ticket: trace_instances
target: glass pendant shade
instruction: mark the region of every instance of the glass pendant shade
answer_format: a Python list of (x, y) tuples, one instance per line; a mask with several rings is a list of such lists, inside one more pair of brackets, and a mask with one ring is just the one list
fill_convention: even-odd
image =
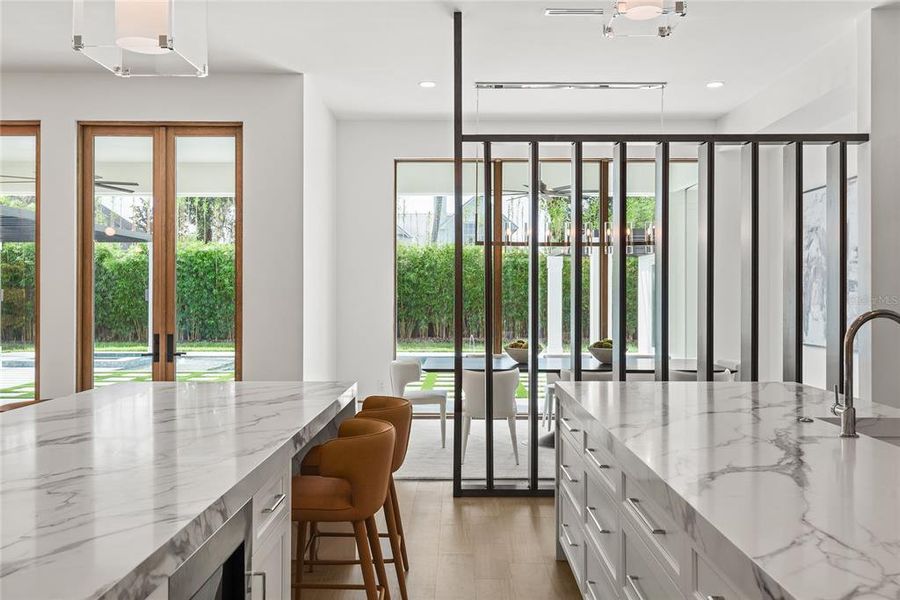
[(165, 36), (168, 31), (169, 9), (168, 0), (115, 0), (115, 44), (122, 49), (143, 54), (163, 54), (170, 51), (168, 47), (161, 47), (159, 40), (161, 35)]
[(208, 73), (207, 52), (207, 0), (73, 0), (73, 48), (118, 76), (125, 77), (160, 76), (182, 76), (205, 77)]
[(663, 13), (663, 0), (621, 0), (617, 6), (618, 12), (630, 19), (635, 20), (646, 20), (653, 19), (659, 16)]

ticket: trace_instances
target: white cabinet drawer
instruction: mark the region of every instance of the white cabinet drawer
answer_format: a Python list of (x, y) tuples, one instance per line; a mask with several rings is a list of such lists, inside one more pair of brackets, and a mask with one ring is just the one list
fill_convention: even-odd
[(726, 580), (701, 556), (693, 550), (693, 570), (692, 585), (694, 597), (698, 600), (737, 600), (742, 598)]
[(596, 482), (593, 475), (589, 474), (586, 481), (587, 485), (587, 498), (585, 514), (585, 528), (587, 537), (591, 539), (596, 546), (599, 557), (607, 571), (608, 576), (615, 582), (620, 562), (619, 557), (620, 531), (617, 501), (613, 500), (600, 484)]
[(624, 479), (624, 487), (623, 514), (627, 516), (634, 527), (642, 536), (655, 558), (669, 570), (670, 576), (679, 580), (687, 542), (686, 535), (674, 522), (669, 515), (655, 504), (641, 487), (626, 475)]
[(565, 553), (574, 576), (580, 588), (583, 587), (585, 568), (585, 541), (581, 517), (567, 497), (563, 494), (559, 499), (560, 514), (559, 533), (559, 543)]
[(569, 495), (579, 516), (583, 517), (583, 509), (585, 502), (585, 473), (580, 448), (575, 446), (566, 436), (561, 436), (560, 440), (558, 477), (561, 490)]
[(591, 436), (586, 436), (585, 441), (585, 449), (583, 454), (586, 468), (594, 472), (598, 479), (606, 488), (609, 493), (615, 498), (619, 498), (620, 494), (619, 490), (621, 478), (621, 471), (619, 466), (610, 452), (595, 442)]
[(583, 426), (580, 420), (572, 414), (571, 410), (562, 402), (558, 405), (560, 428), (560, 432), (561, 436), (567, 436), (577, 448), (581, 448), (583, 444), (584, 434)]
[(585, 579), (583, 589), (585, 600), (601, 600), (614, 599), (618, 597), (615, 585), (604, 565), (591, 543), (586, 543), (586, 568)]
[(664, 570), (658, 562), (648, 554), (646, 547), (634, 530), (626, 524), (623, 528), (623, 580), (621, 586), (625, 597), (629, 600), (673, 600), (683, 598), (677, 586), (666, 574)]
[(253, 523), (255, 540), (258, 541), (265, 536), (271, 525), (280, 517), (290, 511), (290, 464), (286, 465), (254, 494), (252, 503), (253, 509)]

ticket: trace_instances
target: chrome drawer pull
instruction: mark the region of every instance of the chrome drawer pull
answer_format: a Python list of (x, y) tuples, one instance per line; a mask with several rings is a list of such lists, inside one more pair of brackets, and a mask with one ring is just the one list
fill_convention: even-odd
[(707, 595), (705, 600), (726, 600), (724, 596), (718, 595)]
[(593, 453), (597, 450), (593, 448), (588, 448), (588, 455), (592, 461), (597, 467), (599, 469), (605, 470), (611, 468), (609, 464), (602, 463), (595, 457)]
[(660, 535), (667, 533), (664, 529), (657, 527), (646, 513), (639, 506), (640, 500), (637, 498), (631, 497), (627, 499), (629, 504), (637, 514), (647, 529), (652, 534)]
[(575, 428), (572, 427), (568, 422), (568, 418), (562, 417), (561, 420), (563, 425), (568, 431), (572, 433), (576, 433), (580, 431), (579, 429)]
[(562, 532), (563, 536), (565, 539), (567, 544), (571, 547), (578, 547), (578, 544), (573, 542), (571, 538), (569, 537), (567, 529), (570, 525), (563, 523), (562, 526), (563, 527)]
[(594, 592), (593, 588), (596, 584), (596, 582), (592, 580), (586, 580), (587, 585), (588, 583), (587, 589), (592, 600), (598, 600), (598, 599)]
[(639, 578), (631, 575), (627, 575), (626, 578), (627, 583), (631, 588), (639, 600), (646, 600), (637, 582)]
[(286, 494), (282, 493), (277, 496), (275, 501), (272, 506), (262, 509), (261, 513), (270, 513), (275, 512), (278, 508), (284, 501), (286, 498)]
[(588, 506), (589, 515), (591, 519), (594, 523), (597, 529), (599, 534), (606, 534), (613, 533), (609, 530), (604, 528), (594, 514), (597, 508), (592, 506)]
[(578, 483), (578, 479), (573, 478), (573, 477), (569, 472), (567, 466), (567, 465), (560, 464), (560, 469), (565, 477), (572, 483)]
[(244, 573), (247, 578), (247, 592), (250, 593), (252, 592), (252, 578), (257, 576), (261, 578), (262, 584), (262, 600), (266, 600), (267, 594), (267, 577), (266, 572), (262, 571), (251, 571)]

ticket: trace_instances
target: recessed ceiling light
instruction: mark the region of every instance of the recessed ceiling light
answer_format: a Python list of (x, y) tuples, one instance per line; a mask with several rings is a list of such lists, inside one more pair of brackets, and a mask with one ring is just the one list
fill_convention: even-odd
[(711, 81), (706, 84), (707, 89), (708, 88), (713, 89), (721, 88), (725, 85), (723, 81)]
[(436, 82), (428, 80), (424, 80), (426, 81), (421, 81), (417, 84), (422, 88), (427, 88), (425, 89), (435, 88), (436, 86)]

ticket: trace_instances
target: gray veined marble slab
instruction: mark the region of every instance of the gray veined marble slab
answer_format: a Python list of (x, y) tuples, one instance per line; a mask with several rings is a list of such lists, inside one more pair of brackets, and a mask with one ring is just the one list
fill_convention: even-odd
[(142, 598), (153, 590), (260, 486), (273, 460), (287, 460), (355, 398), (355, 384), (347, 382), (142, 383), (111, 386), (0, 414), (0, 597), (4, 600), (74, 598)]
[[(751, 383), (567, 383), (558, 384), (564, 400), (582, 408), (590, 431), (602, 437), (629, 470), (641, 474), (642, 484), (673, 514), (697, 545), (728, 567), (725, 571), (756, 598), (830, 599), (859, 598), (900, 598), (900, 447), (863, 435), (857, 439), (839, 439), (839, 427), (815, 417), (829, 416), (831, 396), (822, 390), (797, 384)], [(873, 403), (857, 403), (860, 417), (899, 417), (899, 410)], [(813, 422), (799, 422), (797, 416), (814, 417)]]

